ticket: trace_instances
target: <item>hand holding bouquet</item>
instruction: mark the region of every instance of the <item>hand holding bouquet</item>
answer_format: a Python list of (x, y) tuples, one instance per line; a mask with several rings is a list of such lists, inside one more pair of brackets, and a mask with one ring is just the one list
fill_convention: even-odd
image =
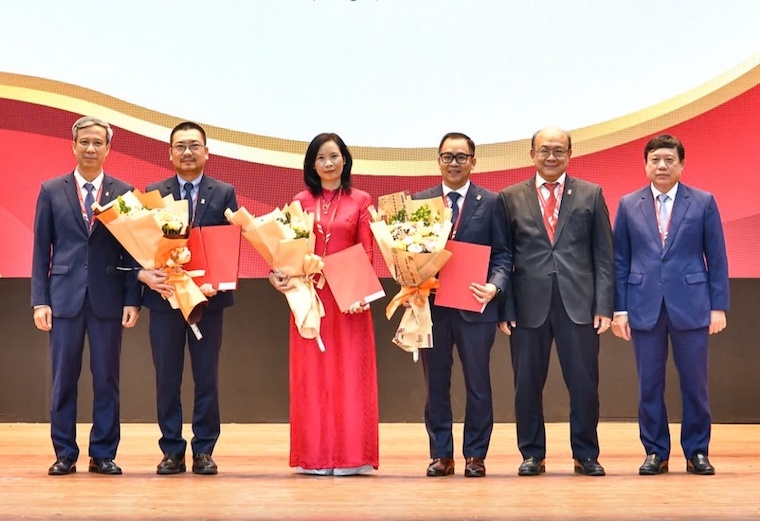
[(418, 358), (418, 349), (432, 347), (432, 323), (428, 298), (430, 293), (438, 284), (435, 276), (452, 255), (444, 249), (451, 230), (451, 209), (445, 206), (442, 198), (412, 200), (405, 191), (381, 197), (379, 201), (379, 211), (373, 215), (374, 221), (370, 226), (391, 274), (402, 287), (386, 308), (386, 316), (389, 320), (399, 306), (405, 305), (406, 309), (393, 340), (400, 348), (413, 353), (415, 362)]
[(324, 345), (320, 336), (320, 321), (324, 314), (324, 307), (316, 292), (316, 287), (321, 287), (321, 278), (318, 286), (314, 277), (320, 273), (324, 264), (321, 258), (313, 253), (316, 239), (313, 233), (314, 215), (303, 210), (299, 201), (294, 201), (280, 210), (279, 208), (263, 216), (254, 217), (243, 207), (234, 213), (229, 209), (224, 213), (230, 223), (241, 225), (243, 235), (248, 241), (262, 256), (272, 269), (290, 278), (291, 284), (284, 292), (299, 332), (302, 337), (316, 340), (320, 350), (324, 351)]
[[(167, 283), (174, 285), (175, 291), (168, 299), (172, 308), (181, 310), (185, 319), (189, 324), (194, 325), (199, 321), (202, 313), (202, 305), (207, 299), (192, 279), (195, 273), (185, 271), (181, 266), (190, 260), (190, 252), (186, 246), (189, 235), (188, 203), (184, 200), (174, 200), (170, 194), (162, 198), (157, 190), (144, 194), (136, 190), (124, 194), (105, 206), (93, 205), (94, 216), (103, 223), (120, 243), (144, 269), (158, 269), (167, 272)], [(194, 328), (197, 337), (200, 333)]]

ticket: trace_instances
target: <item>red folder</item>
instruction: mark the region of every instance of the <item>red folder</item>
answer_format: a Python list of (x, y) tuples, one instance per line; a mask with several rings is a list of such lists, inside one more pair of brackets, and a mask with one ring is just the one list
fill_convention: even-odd
[(484, 285), (487, 281), (491, 250), (491, 246), (448, 240), (445, 249), (453, 253), (450, 259), (441, 270), (438, 276), (440, 285), (435, 294), (435, 305), (482, 313), (486, 307), (475, 299), (469, 287), (473, 281)]
[(220, 291), (233, 290), (237, 289), (238, 283), (238, 272), (240, 251), (241, 229), (240, 225), (222, 225), (192, 228), (187, 246), (191, 252), (191, 261), (183, 266), (187, 270), (206, 270), (204, 275), (193, 279), (198, 286), (207, 283), (212, 284), (213, 288)]
[(346, 312), (356, 301), (363, 301), (369, 303), (386, 295), (362, 244), (356, 244), (339, 252), (323, 257), (324, 266), (322, 271), (341, 311)]

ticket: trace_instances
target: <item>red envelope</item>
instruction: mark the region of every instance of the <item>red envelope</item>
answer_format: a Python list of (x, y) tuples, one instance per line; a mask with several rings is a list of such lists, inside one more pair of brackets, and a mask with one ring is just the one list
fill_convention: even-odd
[(487, 281), (491, 250), (491, 246), (449, 240), (446, 245), (446, 250), (452, 252), (451, 258), (440, 271), (438, 277), (440, 285), (436, 292), (434, 303), (439, 306), (482, 313), (486, 306), (476, 301), (469, 287), (473, 281), (484, 285)]

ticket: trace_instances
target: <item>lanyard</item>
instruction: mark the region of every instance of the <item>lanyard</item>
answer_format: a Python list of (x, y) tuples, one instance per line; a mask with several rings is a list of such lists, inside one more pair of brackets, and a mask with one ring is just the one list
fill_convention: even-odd
[[(667, 239), (671, 222), (673, 211), (673, 207), (669, 213), (665, 229), (662, 228), (660, 224), (659, 216), (658, 202), (657, 198), (654, 198), (654, 205), (655, 215), (658, 225), (658, 229), (663, 245)], [(665, 203), (659, 203), (661, 206)]]
[[(541, 188), (542, 185), (536, 187), (537, 194), (542, 216), (544, 215), (546, 207), (546, 200), (553, 194), (557, 202), (555, 208), (559, 209), (564, 188), (564, 184), (558, 183), (558, 186), (555, 186), (555, 191), (552, 191), (547, 188), (547, 190), (551, 194), (545, 198)], [(557, 198), (556, 191), (556, 187), (560, 187), (560, 194)]]
[[(460, 195), (462, 202), (460, 209), (459, 207), (459, 212), (456, 220), (453, 224), (452, 229), (450, 236), (452, 240), (455, 238), (459, 225), (463, 212), (464, 207), (465, 197)], [(448, 196), (442, 196), (444, 201), (444, 205), (447, 207), (451, 207)]]
[[(89, 218), (84, 202), (81, 191), (81, 187), (77, 186), (77, 193), (80, 206), (80, 210), (82, 214), (83, 219), (87, 224), (89, 229), (91, 229), (94, 223), (94, 212), (92, 220)], [(95, 202), (99, 202), (100, 200), (103, 186), (102, 182), (94, 198)]]
[(324, 257), (327, 253), (327, 248), (331, 235), (333, 225), (335, 218), (342, 194), (342, 190), (340, 187), (336, 203), (332, 209), (326, 233), (321, 224), (321, 210), (323, 201), (323, 197), (321, 195), (317, 201), (316, 210), (316, 223), (317, 231), (324, 236), (324, 247), (322, 255)]

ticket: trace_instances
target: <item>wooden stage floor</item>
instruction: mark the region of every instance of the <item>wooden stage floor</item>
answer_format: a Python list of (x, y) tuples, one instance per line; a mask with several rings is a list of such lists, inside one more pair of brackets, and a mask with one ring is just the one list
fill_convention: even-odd
[[(221, 472), (216, 476), (197, 476), (190, 473), (174, 476), (157, 476), (154, 469), (161, 456), (157, 447), (158, 427), (152, 424), (124, 424), (117, 462), (124, 470), (122, 477), (88, 474), (86, 452), (89, 425), (79, 425), (79, 439), (83, 450), (77, 474), (57, 477), (47, 476), (47, 469), (54, 460), (47, 424), (0, 424), (0, 519), (113, 520), (187, 519), (204, 520), (375, 520), (620, 519), (735, 520), (760, 519), (760, 425), (714, 425), (710, 457), (718, 472), (714, 477), (687, 474), (678, 443), (679, 427), (673, 424), (671, 436), (675, 442), (668, 475), (638, 476), (637, 470), (644, 458), (636, 424), (607, 422), (600, 425), (601, 458), (608, 475), (597, 479), (573, 474), (567, 423), (548, 424), (547, 474), (538, 477), (520, 478), (515, 474), (520, 461), (513, 424), (499, 424), (495, 428), (487, 463), (487, 477), (480, 479), (463, 478), (464, 461), (457, 455), (457, 475), (444, 478), (426, 478), (424, 472), (428, 463), (426, 434), (422, 424), (381, 424), (380, 470), (369, 476), (323, 477), (297, 475), (288, 466), (288, 426), (284, 424), (225, 424), (214, 455)], [(456, 425), (455, 442), (461, 446), (461, 425)]]

